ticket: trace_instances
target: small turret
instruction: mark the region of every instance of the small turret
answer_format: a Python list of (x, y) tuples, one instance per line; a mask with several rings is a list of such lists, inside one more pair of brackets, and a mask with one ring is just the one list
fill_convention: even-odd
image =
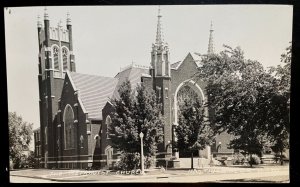
[(208, 49), (207, 54), (209, 55), (214, 54), (214, 50), (213, 39), (213, 33), (214, 29), (213, 31), (213, 25), (211, 21), (210, 30), (209, 41), (208, 45)]
[(42, 28), (42, 23), (40, 19), (40, 15), (38, 15), (37, 18), (37, 26), (38, 28)]
[(68, 32), (69, 32), (69, 39), (70, 47), (70, 51), (73, 51), (73, 47), (72, 36), (72, 27), (71, 20), (69, 12), (67, 14), (67, 20), (66, 20)]

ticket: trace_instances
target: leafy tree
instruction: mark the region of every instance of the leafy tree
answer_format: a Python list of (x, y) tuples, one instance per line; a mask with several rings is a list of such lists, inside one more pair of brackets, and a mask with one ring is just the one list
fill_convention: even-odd
[(281, 56), (281, 61), (285, 65), (279, 65), (276, 67), (270, 67), (270, 73), (274, 75), (274, 85), (275, 93), (271, 101), (271, 106), (270, 114), (277, 114), (275, 115), (269, 115), (269, 123), (270, 125), (266, 127), (268, 131), (268, 134), (273, 144), (272, 149), (275, 153), (280, 153), (281, 164), (283, 164), (283, 156), (282, 154), (285, 149), (289, 147), (289, 143), (290, 121), (289, 117), (290, 99), (290, 95), (291, 61), (292, 47), (291, 45), (285, 49), (287, 50)]
[(124, 152), (133, 153), (137, 151), (135, 143), (136, 144), (138, 139), (138, 135), (137, 128), (134, 122), (133, 115), (133, 104), (134, 104), (130, 82), (126, 80), (120, 87), (118, 91), (120, 98), (112, 100), (112, 103), (115, 110), (112, 114), (112, 123), (109, 127), (108, 131), (111, 138), (111, 142), (113, 147), (120, 151)]
[[(162, 119), (160, 107), (156, 101), (156, 97), (153, 91), (147, 90), (143, 84), (139, 85), (136, 90), (136, 95), (134, 95), (129, 81), (125, 81), (120, 87), (118, 91), (119, 91), (120, 98), (112, 101), (115, 111), (112, 116), (112, 123), (109, 129), (109, 132), (111, 137), (112, 146), (126, 155), (129, 155), (128, 158), (124, 158), (123, 160), (127, 160), (131, 158), (134, 153), (139, 153), (141, 148), (139, 135), (142, 131), (144, 135), (143, 141), (144, 147), (144, 155), (149, 156), (154, 155), (157, 149), (157, 145), (163, 141), (163, 129), (164, 123)], [(133, 160), (136, 160), (135, 156)]]
[(17, 115), (16, 112), (9, 112), (9, 118), (8, 122), (9, 128), (9, 153), (10, 159), (13, 163), (15, 168), (17, 167), (18, 168), (19, 167), (18, 163), (21, 163), (21, 160), (25, 160), (23, 158), (23, 152), (28, 150), (31, 139), (31, 136), (33, 132), (32, 129), (33, 124), (23, 121), (22, 117)]
[(27, 163), (29, 168), (34, 168), (37, 164), (37, 159), (36, 161), (34, 151), (30, 151), (29, 154), (26, 159), (27, 159)]
[(209, 128), (209, 123), (206, 119), (206, 117), (204, 114), (204, 109), (203, 105), (199, 99), (197, 99), (194, 101), (190, 98), (185, 98), (183, 103), (180, 107), (179, 122), (178, 126), (175, 129), (177, 137), (177, 141), (176, 146), (182, 151), (191, 153), (191, 167), (193, 170), (193, 153), (195, 150), (204, 149), (206, 145), (212, 144), (213, 131)]
[(137, 93), (136, 98), (134, 104), (134, 109), (135, 107), (134, 114), (135, 123), (138, 128), (138, 132), (143, 132), (144, 136), (143, 140), (144, 146), (144, 153), (148, 156), (154, 155), (156, 152), (158, 143), (163, 143), (163, 132), (164, 122), (161, 113), (161, 105), (157, 103), (156, 95), (153, 90), (147, 90), (144, 84), (137, 87)]
[(235, 139), (230, 142), (229, 148), (239, 149), (250, 155), (250, 159), (253, 154), (261, 154), (263, 147), (263, 142), (261, 137), (266, 134), (265, 127), (266, 123), (269, 123), (267, 114), (270, 114), (270, 107), (274, 93), (273, 77), (263, 67), (259, 62), (247, 59), (244, 58), (243, 51), (238, 47), (234, 49), (228, 46), (224, 46), (225, 50), (218, 54), (203, 56), (202, 61), (202, 66), (196, 76), (204, 80), (207, 84), (206, 90), (208, 94), (208, 105), (213, 108), (215, 115), (213, 119), (214, 126), (213, 127), (216, 132), (222, 132), (226, 131), (235, 136)]

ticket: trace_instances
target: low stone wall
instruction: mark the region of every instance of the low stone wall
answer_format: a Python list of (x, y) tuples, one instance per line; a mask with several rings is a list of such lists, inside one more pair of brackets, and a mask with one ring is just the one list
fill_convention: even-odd
[[(196, 168), (200, 168), (204, 167), (209, 166), (211, 160), (204, 158), (199, 158), (195, 157), (197, 158), (193, 158), (193, 167)], [(191, 158), (179, 158), (180, 162), (180, 168), (191, 168)]]

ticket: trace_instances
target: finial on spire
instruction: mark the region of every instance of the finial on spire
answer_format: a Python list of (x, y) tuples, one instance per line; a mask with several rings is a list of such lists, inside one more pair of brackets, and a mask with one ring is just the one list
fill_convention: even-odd
[(40, 28), (42, 27), (42, 24), (40, 19), (40, 15), (38, 15), (37, 18), (37, 27)]
[(208, 50), (207, 54), (210, 55), (210, 54), (214, 54), (214, 50), (213, 39), (213, 30), (214, 32), (213, 28), (213, 24), (211, 20), (210, 30), (209, 41), (208, 46)]
[(69, 12), (67, 12), (67, 25), (71, 25), (71, 20)]
[(163, 43), (164, 42), (163, 39), (162, 29), (161, 20), (162, 15), (161, 14), (160, 7), (159, 5), (158, 14), (158, 18), (157, 27), (156, 40), (156, 44), (160, 44), (159, 45)]
[(61, 28), (62, 26), (62, 20), (60, 18), (60, 21), (58, 23), (58, 28)]
[(213, 24), (211, 20), (210, 30), (211, 32), (214, 31), (213, 28)]
[(44, 20), (49, 20), (48, 10), (46, 6), (44, 9)]
[(158, 17), (161, 17), (160, 10), (161, 12), (160, 6), (159, 4), (158, 11)]

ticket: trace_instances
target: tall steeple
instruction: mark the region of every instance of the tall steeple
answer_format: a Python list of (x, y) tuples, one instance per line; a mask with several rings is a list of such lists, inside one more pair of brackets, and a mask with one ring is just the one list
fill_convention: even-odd
[(214, 50), (213, 39), (213, 33), (214, 29), (213, 31), (213, 25), (211, 21), (210, 30), (209, 41), (208, 45), (208, 49), (207, 53), (208, 55), (213, 54), (214, 54)]
[(159, 45), (163, 44), (164, 41), (163, 36), (162, 30), (161, 19), (162, 16), (160, 12), (160, 7), (159, 5), (158, 14), (158, 20), (157, 25), (156, 40), (156, 44)]
[(46, 6), (44, 9), (44, 20), (49, 20), (48, 10)]
[(170, 77), (170, 68), (169, 55), (169, 51), (168, 44), (164, 41), (163, 36), (161, 19), (162, 17), (160, 8), (159, 6), (158, 13), (158, 17), (156, 34), (156, 38), (155, 43), (152, 44), (151, 59), (151, 67), (150, 74), (153, 76), (157, 76)]

